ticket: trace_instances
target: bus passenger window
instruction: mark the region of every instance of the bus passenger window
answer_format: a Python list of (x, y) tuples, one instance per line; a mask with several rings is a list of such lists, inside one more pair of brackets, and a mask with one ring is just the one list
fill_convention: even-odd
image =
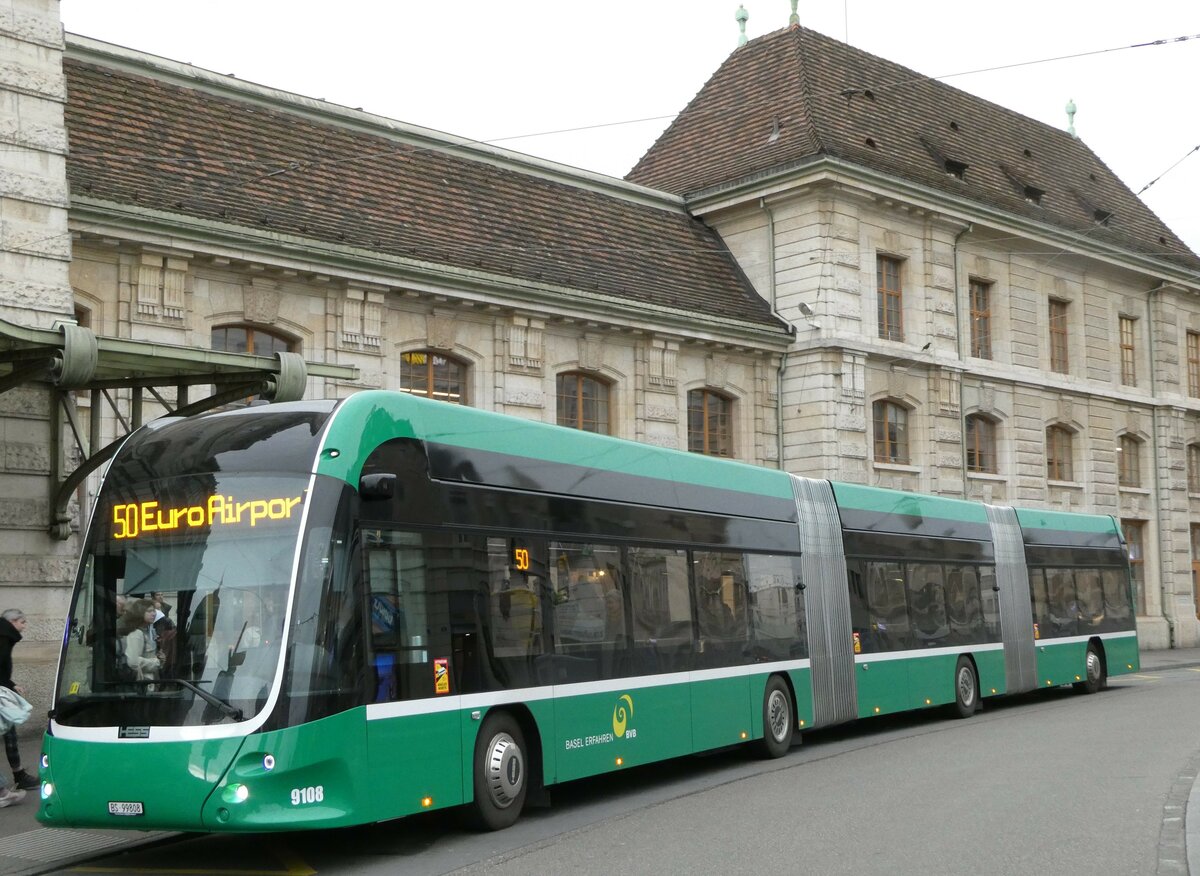
[(893, 562), (867, 562), (867, 589), (870, 624), (870, 635), (874, 642), (873, 651), (887, 651), (904, 650), (910, 646), (910, 633), (908, 609), (906, 604), (904, 568), (901, 564)]
[(977, 569), (973, 567), (950, 567), (946, 573), (946, 593), (947, 611), (953, 642), (957, 644), (970, 644), (987, 642), (981, 603), (980, 583)]
[(1078, 633), (1082, 635), (1094, 631), (1103, 630), (1105, 620), (1103, 588), (1100, 570), (1090, 569), (1079, 569), (1075, 574), (1079, 621)]
[(1001, 642), (1000, 595), (997, 586), (996, 571), (994, 566), (984, 566), (979, 568), (978, 577), (978, 588), (980, 596), (984, 623), (986, 631), (986, 642)]
[[(1049, 620), (1051, 626), (1049, 635), (1060, 636), (1076, 635), (1079, 613), (1079, 607), (1075, 587), (1073, 571), (1066, 569), (1046, 570)], [(1042, 630), (1042, 636), (1046, 636), (1046, 630)]]
[(578, 681), (617, 677), (628, 673), (628, 637), (626, 633), (623, 578), (620, 567), (620, 551), (614, 546), (551, 542), (549, 547), (556, 653), (573, 659), (556, 663), (564, 675), (559, 681)]
[(801, 570), (798, 558), (788, 556), (746, 555), (749, 578), (751, 646), (756, 661), (764, 661), (800, 658), (807, 656), (807, 635), (803, 592), (798, 586), (801, 579)]
[(1102, 574), (1105, 620), (1105, 631), (1114, 631), (1134, 629), (1129, 573), (1126, 569), (1105, 569)]
[[(486, 581), (479, 582), (483, 591), (479, 608), (484, 647), (493, 673), (508, 687), (524, 687), (539, 684), (537, 659), (544, 651), (543, 595), (546, 590), (546, 546), (543, 540), (512, 540), (489, 538), (487, 542), (488, 572)], [(463, 692), (468, 692), (473, 688), (467, 685)]]
[(950, 632), (947, 616), (942, 567), (938, 565), (911, 565), (908, 571), (908, 596), (913, 636), (918, 647), (934, 647), (945, 644)]
[(737, 554), (695, 552), (693, 558), (699, 637), (697, 658), (699, 665), (706, 667), (737, 665), (753, 661), (748, 644), (747, 601), (746, 574), (743, 555)]
[(872, 632), (867, 599), (863, 560), (847, 559), (847, 583), (849, 598), (854, 653), (870, 653), (877, 650), (875, 638)]
[(1045, 569), (1030, 569), (1029, 573), (1032, 619), (1035, 629), (1037, 638), (1047, 637), (1050, 633), (1049, 611), (1045, 575)]
[(635, 547), (627, 550), (635, 667), (637, 673), (649, 674), (686, 671), (690, 669), (693, 646), (693, 620), (689, 586), (687, 554), (683, 551)]

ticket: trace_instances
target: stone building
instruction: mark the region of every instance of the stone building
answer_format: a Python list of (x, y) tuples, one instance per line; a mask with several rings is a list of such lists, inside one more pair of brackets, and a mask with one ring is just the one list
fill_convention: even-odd
[(1138, 563), (1139, 629), (1147, 646), (1194, 645), (1198, 638), (1192, 570), (1200, 518), (1200, 261), (1078, 139), (798, 26), (741, 45), (627, 177), (615, 180), (60, 32), (56, 0), (32, 0), (0, 15), (0, 38), (20, 61), (0, 71), (0, 96), (17, 122), (0, 124), (4, 173), (0, 292), (0, 591), (35, 617), (46, 690), (79, 536), (104, 449), (145, 418), (261, 396), (339, 397), (363, 387), (386, 387), (819, 476), (988, 501), (1114, 514), (1123, 521)]
[(1200, 261), (1082, 142), (1070, 135), (796, 25), (751, 41), (734, 52), (627, 177), (634, 182), (683, 195), (690, 213), (717, 230), (765, 299), (798, 331), (782, 372), (783, 466), (796, 473), (1000, 503), (1107, 514), (1121, 519), (1134, 562), (1141, 642), (1149, 648), (1198, 644), (1196, 569), (1200, 534)]

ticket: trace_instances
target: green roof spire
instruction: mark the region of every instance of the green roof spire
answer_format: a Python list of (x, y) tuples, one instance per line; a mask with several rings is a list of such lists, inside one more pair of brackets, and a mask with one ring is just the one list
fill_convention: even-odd
[(739, 23), (740, 33), (738, 42), (738, 46), (746, 45), (747, 41), (747, 37), (745, 31), (746, 23), (749, 16), (744, 6), (740, 5), (735, 15), (735, 20)]
[(797, 11), (798, 0), (790, 0), (791, 9), (791, 13), (789, 17), (789, 26), (799, 25), (799, 17)]
[(1073, 99), (1069, 99), (1065, 109), (1068, 116), (1068, 133), (1073, 137), (1077, 137), (1074, 125), (1074, 117), (1077, 109)]

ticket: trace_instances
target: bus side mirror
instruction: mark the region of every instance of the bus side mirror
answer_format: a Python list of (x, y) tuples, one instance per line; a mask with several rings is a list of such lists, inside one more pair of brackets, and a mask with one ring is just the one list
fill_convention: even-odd
[(394, 497), (397, 477), (393, 473), (375, 473), (361, 476), (359, 487), (359, 494), (363, 500), (386, 500)]

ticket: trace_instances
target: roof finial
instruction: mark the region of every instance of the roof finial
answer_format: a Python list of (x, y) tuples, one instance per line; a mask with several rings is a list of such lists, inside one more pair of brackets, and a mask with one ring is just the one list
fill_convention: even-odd
[(1074, 125), (1074, 117), (1077, 109), (1073, 99), (1069, 99), (1065, 109), (1068, 116), (1068, 133), (1073, 137), (1077, 137)]
[(740, 30), (740, 34), (738, 42), (739, 47), (747, 43), (747, 38), (745, 30), (747, 21), (749, 16), (744, 6), (739, 5), (739, 8), (735, 14), (735, 18), (739, 25)]
[(794, 26), (799, 25), (799, 17), (797, 12), (798, 0), (790, 0), (791, 9), (791, 13), (789, 17), (789, 26)]

